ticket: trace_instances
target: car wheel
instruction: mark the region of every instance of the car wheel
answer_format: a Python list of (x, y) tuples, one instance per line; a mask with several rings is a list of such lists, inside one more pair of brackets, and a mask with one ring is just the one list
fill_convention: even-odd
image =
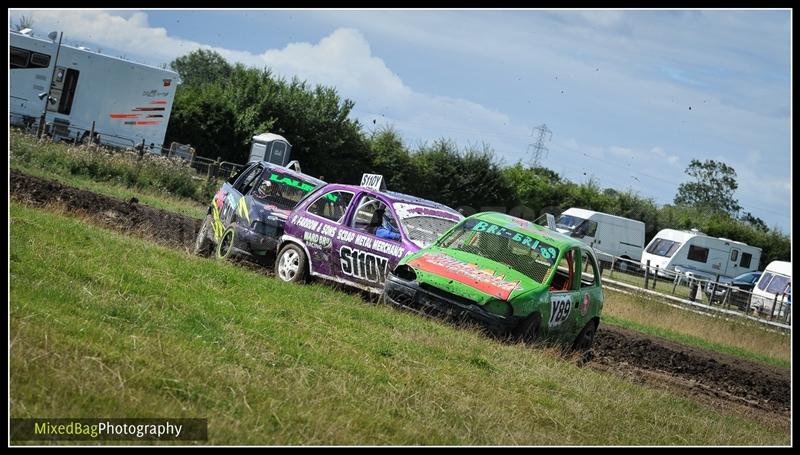
[(232, 225), (226, 229), (223, 233), (217, 246), (216, 251), (216, 257), (219, 259), (228, 259), (232, 255), (235, 236), (235, 231)]
[(213, 220), (211, 215), (207, 215), (204, 220), (197, 235), (194, 248), (194, 253), (203, 256), (209, 256), (213, 250), (214, 244), (211, 238), (211, 231)]
[(593, 355), (592, 348), (593, 342), (597, 327), (596, 321), (592, 320), (587, 323), (576, 338), (573, 344), (573, 350), (581, 353), (581, 363), (584, 363), (591, 359)]
[(514, 335), (517, 339), (526, 343), (532, 343), (539, 337), (541, 321), (541, 317), (539, 313), (533, 313), (518, 326)]
[(289, 243), (282, 248), (277, 257), (275, 268), (277, 276), (284, 282), (304, 282), (306, 271), (306, 257), (304, 252), (298, 245)]
[(628, 272), (629, 268), (630, 270), (630, 264), (624, 259), (629, 259), (624, 257), (619, 260), (615, 262), (616, 268), (619, 272), (624, 273)]

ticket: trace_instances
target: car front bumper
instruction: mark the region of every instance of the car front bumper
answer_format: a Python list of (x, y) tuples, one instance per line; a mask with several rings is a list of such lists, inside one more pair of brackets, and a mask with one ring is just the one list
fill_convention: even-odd
[(385, 280), (384, 297), (389, 303), (426, 315), (431, 314), (460, 320), (469, 318), (480, 322), (495, 333), (506, 333), (517, 327), (524, 318), (516, 316), (504, 316), (489, 312), (477, 303), (468, 303), (463, 299), (457, 299), (438, 292), (422, 288), (417, 282), (404, 280), (390, 273)]

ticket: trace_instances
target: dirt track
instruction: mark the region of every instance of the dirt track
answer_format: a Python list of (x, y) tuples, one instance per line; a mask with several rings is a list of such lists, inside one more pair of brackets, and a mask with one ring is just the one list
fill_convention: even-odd
[[(714, 351), (684, 345), (661, 338), (614, 326), (601, 326), (597, 333), (594, 344), (595, 356), (593, 363), (604, 369), (625, 370), (646, 380), (665, 374), (672, 376), (675, 384), (684, 384), (689, 394), (704, 394), (716, 399), (726, 400), (772, 412), (788, 413), (790, 409), (790, 375), (788, 370), (742, 359)], [(638, 374), (644, 371), (658, 373), (654, 376)]]
[[(598, 369), (613, 371), (624, 376), (666, 387), (683, 394), (703, 396), (714, 404), (724, 403), (734, 406), (744, 406), (755, 411), (788, 417), (790, 409), (790, 371), (707, 350), (686, 346), (660, 338), (612, 326), (600, 326), (595, 341), (595, 358), (590, 365)], [(33, 205), (58, 204), (116, 230), (145, 237), (165, 245), (189, 250), (193, 247), (195, 236), (201, 224), (199, 220), (141, 205), (135, 202), (126, 202), (87, 191), (66, 186), (59, 183), (11, 171), (10, 186), (12, 198)]]
[(126, 233), (133, 233), (153, 240), (163, 245), (174, 247), (193, 248), (196, 233), (199, 229), (202, 221), (174, 213), (139, 204), (135, 201), (124, 202), (110, 197), (64, 185), (58, 182), (31, 176), (12, 170), (10, 176), (10, 190), (12, 198), (34, 205), (58, 204), (92, 218), (96, 222)]

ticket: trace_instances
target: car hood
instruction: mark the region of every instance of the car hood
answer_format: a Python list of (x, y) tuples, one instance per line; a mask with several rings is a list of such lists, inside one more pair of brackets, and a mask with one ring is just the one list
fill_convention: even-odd
[(482, 305), (493, 299), (510, 300), (524, 293), (544, 289), (543, 285), (506, 265), (467, 252), (437, 247), (430, 247), (405, 258), (403, 263), (415, 269), (418, 283), (428, 285), (476, 302)]

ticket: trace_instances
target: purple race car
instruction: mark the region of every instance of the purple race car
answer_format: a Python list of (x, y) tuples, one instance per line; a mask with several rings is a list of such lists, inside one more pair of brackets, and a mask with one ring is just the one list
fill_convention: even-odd
[(381, 176), (365, 174), (361, 186), (337, 184), (328, 184), (315, 190), (298, 203), (287, 219), (281, 239), (275, 269), (279, 278), (287, 282), (302, 282), (308, 274), (377, 293), (382, 292), (387, 271), (392, 270), (403, 257), (431, 244), (442, 234), (464, 218), (460, 213), (444, 205), (404, 194), (386, 191)]

